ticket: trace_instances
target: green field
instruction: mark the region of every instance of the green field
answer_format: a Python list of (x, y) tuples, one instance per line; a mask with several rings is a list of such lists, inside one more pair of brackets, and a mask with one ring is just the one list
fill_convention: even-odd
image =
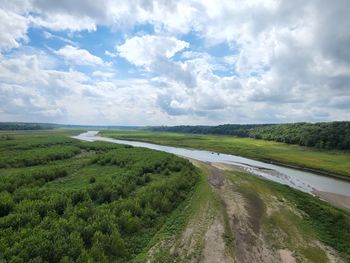
[[(279, 250), (288, 251), (299, 262), (329, 262), (325, 246), (334, 250), (336, 258), (350, 259), (350, 214), (305, 193), (248, 174), (232, 171), (224, 171), (209, 165), (196, 162), (196, 167), (188, 161), (170, 154), (147, 149), (101, 142), (82, 142), (69, 137), (73, 134), (77, 134), (82, 131), (66, 130), (2, 132), (0, 139), (0, 262), (148, 262), (200, 262), (213, 256), (224, 262), (230, 259), (239, 259), (244, 254), (253, 262), (262, 255), (254, 253), (262, 247), (269, 257), (279, 257)], [(208, 183), (213, 175), (220, 175), (225, 179), (221, 187), (214, 187)], [(185, 136), (176, 134), (179, 143), (195, 141), (198, 136)], [(150, 135), (143, 133), (128, 133), (132, 138)], [(175, 135), (161, 133), (162, 138), (169, 140)], [(227, 139), (235, 138), (217, 137)]]
[(317, 170), (328, 173), (341, 176), (350, 177), (350, 153), (341, 151), (331, 150), (323, 150), (269, 141), (258, 140), (249, 138), (241, 138), (225, 136), (180, 134), (178, 133), (131, 131), (114, 131), (104, 130), (101, 135), (108, 137), (132, 140), (136, 140), (166, 145), (214, 151), (224, 153), (238, 155), (264, 161), (270, 161), (282, 164)]
[(75, 131), (53, 131), (0, 133), (0, 262), (124, 262), (132, 260), (144, 251), (153, 237), (164, 225), (173, 213), (192, 191), (198, 177), (198, 170), (186, 160), (164, 153), (141, 148), (104, 143), (81, 142), (69, 137)]

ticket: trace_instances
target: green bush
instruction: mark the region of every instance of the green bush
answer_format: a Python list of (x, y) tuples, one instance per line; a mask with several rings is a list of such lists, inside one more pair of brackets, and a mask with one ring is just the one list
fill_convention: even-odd
[[(55, 137), (54, 133), (49, 136), (34, 135), (14, 135), (13, 140), (5, 140), (0, 142), (0, 223), (0, 262), (125, 262), (130, 260), (144, 249), (152, 237), (162, 226), (173, 210), (181, 204), (196, 182), (197, 178), (196, 171), (189, 162), (172, 155), (141, 148), (128, 147), (105, 143), (87, 143), (67, 138)], [(73, 158), (82, 151), (93, 151), (91, 155), (83, 155)], [(9, 148), (11, 155), (4, 149)]]

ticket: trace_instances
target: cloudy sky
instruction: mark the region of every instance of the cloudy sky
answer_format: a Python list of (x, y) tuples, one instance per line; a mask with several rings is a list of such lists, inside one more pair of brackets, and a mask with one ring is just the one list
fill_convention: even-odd
[(0, 0), (0, 121), (20, 121), (83, 124), (150, 125), (244, 123), (272, 123), (304, 121), (350, 120), (350, 0), (292, 0), (230, 0), (226, 1), (150, 0), (103, 1), (89, 0)]

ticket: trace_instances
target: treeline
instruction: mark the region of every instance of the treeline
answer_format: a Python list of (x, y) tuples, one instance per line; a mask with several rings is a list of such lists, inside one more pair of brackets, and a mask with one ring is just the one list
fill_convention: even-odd
[(51, 129), (59, 127), (60, 126), (55, 124), (41, 123), (33, 123), (15, 122), (0, 122), (0, 130), (36, 130)]
[(271, 126), (268, 124), (248, 124), (244, 125), (236, 124), (224, 124), (226, 125), (210, 126), (191, 126), (187, 125), (173, 126), (164, 126), (148, 127), (148, 129), (152, 131), (167, 132), (187, 133), (198, 134), (211, 134), (228, 135), (242, 137), (249, 137), (249, 131), (257, 127)]
[[(31, 134), (26, 136), (14, 136), (10, 146), (7, 141), (0, 141), (0, 160), (14, 159), (6, 162), (7, 166), (0, 170), (0, 262), (127, 262), (134, 258), (146, 248), (150, 240), (162, 226), (170, 214), (188, 195), (197, 181), (197, 171), (190, 162), (170, 154), (146, 149), (100, 142), (96, 143), (78, 141), (51, 134), (53, 145), (48, 144), (47, 136)], [(55, 152), (68, 153), (65, 159), (57, 160), (45, 158), (45, 154), (49, 157), (53, 149)], [(33, 156), (39, 156), (40, 163), (31, 163)], [(9, 157), (6, 149), (9, 148), (17, 153)], [(71, 149), (75, 155), (76, 148), (81, 154), (70, 156)], [(26, 166), (21, 165), (28, 162)]]
[(271, 140), (293, 144), (298, 144), (304, 146), (331, 149), (350, 150), (350, 122), (329, 122), (327, 123), (317, 123), (313, 124), (307, 123), (285, 124), (263, 127), (258, 127), (250, 131), (250, 137), (267, 140)]
[(107, 125), (80, 125), (66, 124), (44, 123), (36, 123), (16, 122), (0, 122), (0, 130), (45, 130), (57, 128), (79, 129), (109, 129), (128, 130), (133, 129), (131, 130), (142, 129), (142, 127), (140, 126), (129, 126)]
[(350, 122), (343, 121), (345, 122), (333, 122), (309, 123), (276, 124), (258, 124), (246, 125), (230, 124), (215, 126), (178, 126), (168, 127), (164, 126), (147, 128), (150, 130), (155, 131), (177, 132), (199, 134), (213, 134), (234, 136), (241, 137), (249, 137), (257, 139), (269, 140), (291, 144), (297, 144), (303, 146), (314, 147), (318, 148), (331, 149), (350, 150)]

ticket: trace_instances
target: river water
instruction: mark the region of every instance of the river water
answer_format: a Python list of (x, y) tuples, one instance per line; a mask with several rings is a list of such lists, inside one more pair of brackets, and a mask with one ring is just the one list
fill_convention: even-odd
[(279, 183), (286, 184), (294, 188), (311, 193), (315, 190), (350, 196), (350, 182), (314, 173), (263, 162), (250, 159), (234, 155), (217, 153), (209, 151), (188, 149), (176, 147), (159, 145), (155, 144), (135, 141), (121, 140), (97, 136), (98, 131), (88, 131), (72, 138), (74, 138), (86, 141), (101, 141), (147, 148), (170, 153), (204, 162), (209, 162), (222, 163), (237, 166), (241, 169), (253, 174), (260, 176)]

